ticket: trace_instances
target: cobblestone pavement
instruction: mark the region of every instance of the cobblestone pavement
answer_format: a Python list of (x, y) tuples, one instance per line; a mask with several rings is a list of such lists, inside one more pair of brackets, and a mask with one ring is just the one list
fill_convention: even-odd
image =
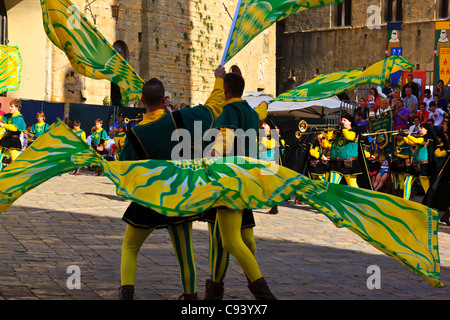
[[(117, 300), (120, 281), (120, 253), (125, 224), (120, 217), (129, 203), (116, 195), (114, 185), (105, 177), (95, 176), (87, 170), (81, 176), (66, 174), (53, 178), (23, 196), (8, 210), (0, 216), (0, 299), (13, 300)], [(255, 231), (257, 247), (257, 258), (263, 274), (277, 298), (284, 300), (333, 299), (356, 300), (405, 299), (450, 299), (450, 227), (441, 224), (439, 230), (441, 269), (441, 281), (448, 286), (439, 289), (431, 287), (424, 279), (412, 273), (403, 265), (377, 250), (347, 229), (338, 229), (322, 214), (316, 212), (306, 205), (295, 205), (290, 201), (279, 207), (280, 213), (276, 215), (264, 214), (268, 210), (256, 211), (255, 217), (257, 224)], [(136, 298), (143, 300), (166, 300), (182, 293), (178, 269), (167, 230), (157, 230), (147, 240), (140, 251), (136, 284)], [(197, 266), (197, 285), (199, 296), (204, 296), (204, 282), (209, 275), (208, 260), (208, 237), (206, 223), (196, 222), (194, 226), (194, 243)], [(225, 299), (234, 300), (254, 299), (247, 287), (247, 281), (235, 259), (231, 258), (225, 286)], [(367, 286), (368, 268), (373, 265), (379, 266), (381, 273), (381, 288), (370, 290)], [(72, 273), (70, 266), (79, 267), (81, 283), (79, 288), (73, 288)]]

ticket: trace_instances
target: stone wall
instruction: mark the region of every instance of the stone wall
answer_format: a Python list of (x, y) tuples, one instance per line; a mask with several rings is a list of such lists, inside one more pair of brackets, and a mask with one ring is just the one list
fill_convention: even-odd
[[(110, 0), (98, 0), (91, 5), (92, 14), (86, 9), (85, 15), (112, 44), (117, 41), (122, 41), (129, 47), (127, 60), (144, 81), (156, 77), (162, 80), (166, 89), (166, 93), (174, 104), (184, 103), (194, 105), (206, 101), (214, 82), (214, 70), (220, 64), (232, 20), (225, 9), (224, 3), (230, 14), (234, 14), (236, 3), (232, 1), (222, 3), (208, 0), (200, 0), (190, 1), (186, 0), (174, 1), (164, 0), (122, 1), (117, 21), (111, 17), (111, 5), (116, 3)], [(275, 25), (258, 37), (247, 47), (228, 63), (226, 69), (234, 63), (240, 67), (246, 80), (246, 91), (255, 91), (259, 88), (275, 95)], [(104, 99), (110, 97), (110, 82), (102, 80), (93, 80), (73, 73), (64, 54), (58, 48), (53, 48), (53, 101), (78, 102), (102, 104)]]
[[(301, 12), (288, 18), (284, 21), (278, 24), (279, 31), (277, 36), (278, 46), (277, 55), (278, 59), (277, 72), (277, 94), (280, 94), (313, 78), (317, 75), (321, 74), (350, 69), (362, 69), (386, 58), (387, 29), (385, 18), (385, 1), (355, 0), (352, 3), (352, 26), (336, 27), (335, 22), (336, 7), (328, 7)], [(403, 49), (403, 56), (421, 70), (434, 70), (434, 60), (435, 21), (437, 6), (426, 1), (403, 1), (403, 22), (402, 29), (399, 34)], [(381, 9), (381, 24), (380, 29), (370, 29), (367, 24), (367, 19), (372, 15), (366, 11), (369, 5), (378, 5)]]

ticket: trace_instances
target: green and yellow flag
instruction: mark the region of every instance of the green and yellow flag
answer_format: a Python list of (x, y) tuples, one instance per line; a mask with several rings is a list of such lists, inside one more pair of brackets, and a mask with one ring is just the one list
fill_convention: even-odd
[(143, 81), (127, 62), (123, 58), (101, 34), (84, 16), (79, 9), (68, 0), (41, 0), (41, 4), (43, 15), (43, 23), (46, 34), (55, 46), (65, 52), (73, 68), (76, 72), (93, 79), (106, 79), (118, 85), (120, 88), (122, 96), (122, 103), (132, 101), (140, 98)]
[(11, 164), (0, 173), (0, 212), (4, 212), (23, 194), (54, 176), (88, 165), (99, 166), (103, 172), (115, 185), (119, 196), (146, 206), (170, 217), (195, 215), (213, 207), (224, 206), (234, 209), (253, 209), (270, 208), (280, 204), (294, 195), (331, 220), (337, 228), (346, 227), (376, 248), (397, 260), (436, 287), (444, 286), (439, 280), (440, 267), (437, 232), (438, 224), (438, 212), (416, 202), (369, 190), (312, 180), (287, 168), (268, 162), (247, 158), (232, 157), (228, 158), (211, 158), (173, 161), (157, 160), (129, 161), (107, 161), (91, 148), (63, 123), (58, 120)]
[(224, 65), (254, 38), (260, 33), (274, 23), (283, 19), (295, 13), (313, 8), (342, 3), (344, 0), (266, 0), (240, 0), (237, 5), (235, 15), (229, 35), (221, 65)]
[(22, 61), (20, 53), (18, 47), (14, 46), (0, 45), (0, 94), (9, 91), (14, 91), (18, 90), (20, 84), (21, 78)]
[(358, 86), (365, 84), (371, 84), (375, 86), (384, 86), (384, 83), (390, 79), (390, 75), (398, 71), (405, 70), (411, 71), (414, 66), (401, 56), (392, 56), (384, 60), (377, 62), (365, 70), (354, 69), (321, 75), (303, 84), (276, 97), (273, 101), (306, 101), (317, 100), (332, 97), (348, 91)]

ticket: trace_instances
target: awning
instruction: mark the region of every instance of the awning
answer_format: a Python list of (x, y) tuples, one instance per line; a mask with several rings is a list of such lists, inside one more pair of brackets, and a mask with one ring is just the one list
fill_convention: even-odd
[(245, 92), (242, 98), (242, 99), (247, 101), (252, 108), (254, 108), (258, 106), (261, 102), (268, 102), (274, 98), (273, 95), (267, 93), (261, 92), (257, 92), (247, 91), (249, 92)]
[(270, 103), (268, 108), (268, 112), (272, 114), (287, 116), (303, 117), (314, 118), (323, 118), (329, 113), (337, 112), (340, 110), (341, 102), (336, 96), (329, 98), (318, 100), (302, 102), (295, 102), (275, 101)]

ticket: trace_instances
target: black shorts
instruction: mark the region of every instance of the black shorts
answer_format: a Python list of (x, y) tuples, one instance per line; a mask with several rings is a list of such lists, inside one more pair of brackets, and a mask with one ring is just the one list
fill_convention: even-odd
[(334, 171), (339, 173), (343, 175), (354, 175), (361, 174), (362, 172), (361, 164), (360, 164), (359, 160), (352, 160), (352, 167), (350, 168), (345, 167), (344, 161), (332, 160), (330, 162), (330, 171)]
[[(251, 209), (244, 209), (243, 211), (241, 228), (255, 227), (255, 222), (253, 212)], [(216, 208), (212, 208), (204, 212), (201, 218), (199, 219), (202, 221), (213, 223), (215, 223), (216, 217)]]
[(131, 203), (123, 215), (122, 220), (136, 228), (150, 229), (151, 228), (159, 229), (166, 228), (173, 225), (178, 225), (186, 222), (198, 220), (202, 215), (202, 213), (191, 215), (184, 217), (168, 217), (154, 210), (136, 203), (132, 201)]
[(22, 143), (20, 140), (19, 135), (5, 135), (0, 141), (0, 147), (3, 147), (9, 149), (17, 150), (21, 150), (22, 148)]

